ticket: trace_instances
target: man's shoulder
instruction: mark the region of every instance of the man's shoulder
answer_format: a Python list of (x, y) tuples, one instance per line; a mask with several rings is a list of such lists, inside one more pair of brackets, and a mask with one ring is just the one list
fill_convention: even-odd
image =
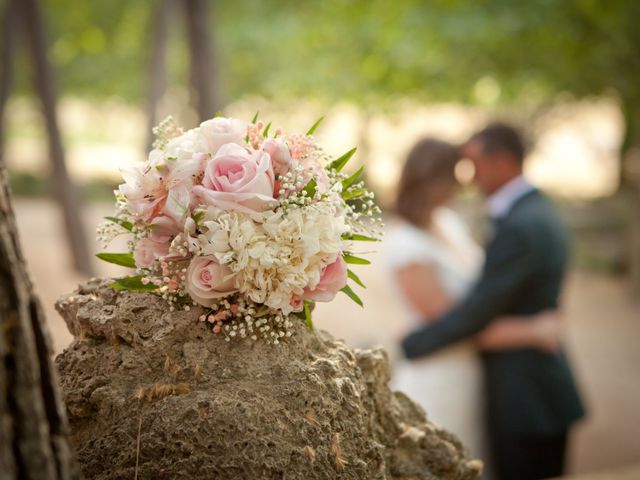
[(528, 236), (548, 235), (553, 231), (564, 231), (566, 228), (557, 207), (549, 197), (538, 189), (535, 189), (528, 193), (515, 203), (505, 221), (505, 226), (509, 228), (520, 232)]

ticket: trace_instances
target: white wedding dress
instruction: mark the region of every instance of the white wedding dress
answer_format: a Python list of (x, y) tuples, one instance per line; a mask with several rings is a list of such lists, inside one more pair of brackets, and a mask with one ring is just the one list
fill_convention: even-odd
[[(475, 457), (486, 458), (484, 450), (484, 403), (482, 370), (476, 351), (471, 341), (464, 341), (448, 347), (424, 358), (411, 361), (404, 359), (398, 361), (393, 370), (391, 388), (404, 392), (423, 407), (431, 421), (456, 434)], [(454, 302), (463, 297), (479, 274), (483, 256), (481, 249), (473, 240), (462, 219), (452, 210), (442, 207), (433, 212), (433, 221), (438, 234), (433, 234), (404, 222), (394, 226), (385, 238), (385, 253), (391, 279), (403, 309), (402, 321), (407, 332), (425, 324), (423, 316), (413, 308), (395, 281), (394, 271), (412, 264), (423, 264), (432, 267), (444, 290)]]

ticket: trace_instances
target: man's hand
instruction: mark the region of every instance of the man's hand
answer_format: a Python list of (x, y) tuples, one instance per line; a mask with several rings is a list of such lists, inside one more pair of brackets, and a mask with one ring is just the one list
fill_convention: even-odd
[(484, 330), (476, 336), (477, 345), (483, 350), (491, 350), (496, 351), (516, 348), (531, 347), (550, 353), (559, 352), (563, 336), (563, 314), (558, 310), (548, 310), (532, 316), (525, 321), (519, 320), (513, 317), (507, 317), (494, 321)]

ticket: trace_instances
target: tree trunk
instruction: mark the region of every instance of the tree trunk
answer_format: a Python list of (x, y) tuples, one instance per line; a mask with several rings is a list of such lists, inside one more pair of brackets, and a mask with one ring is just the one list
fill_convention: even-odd
[(151, 43), (152, 52), (150, 61), (149, 78), (149, 89), (147, 109), (148, 116), (146, 152), (150, 152), (155, 137), (152, 130), (158, 124), (158, 105), (166, 88), (166, 49), (167, 45), (169, 28), (168, 27), (170, 15), (173, 4), (173, 0), (160, 0), (158, 3), (152, 26)]
[(80, 204), (75, 186), (70, 182), (66, 168), (63, 148), (56, 115), (56, 105), (53, 73), (46, 55), (46, 45), (44, 33), (44, 28), (39, 7), (38, 0), (20, 0), (16, 2), (19, 7), (29, 44), (34, 65), (35, 88), (41, 100), (47, 129), (49, 144), (49, 152), (53, 165), (53, 179), (58, 200), (62, 209), (69, 243), (76, 270), (87, 275), (91, 275), (93, 270), (81, 217)]
[(67, 440), (68, 428), (64, 406), (59, 393), (56, 374), (51, 361), (52, 352), (44, 321), (43, 311), (26, 272), (25, 263), (20, 250), (15, 221), (10, 202), (6, 171), (0, 160), (0, 480), (19, 479), (34, 479), (51, 480), (80, 478)]
[(212, 4), (204, 0), (185, 0), (184, 4), (186, 9), (187, 29), (189, 40), (191, 59), (191, 81), (197, 100), (196, 104), (199, 117), (201, 121), (211, 118), (218, 110), (220, 106), (217, 96), (218, 85), (213, 50), (208, 32), (208, 12), (207, 5)]

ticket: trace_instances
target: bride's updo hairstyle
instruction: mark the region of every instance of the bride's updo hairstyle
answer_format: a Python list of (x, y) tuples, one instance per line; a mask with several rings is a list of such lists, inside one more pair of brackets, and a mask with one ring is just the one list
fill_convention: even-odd
[(412, 224), (421, 228), (429, 227), (431, 212), (437, 207), (445, 203), (450, 198), (456, 185), (455, 166), (460, 157), (458, 149), (453, 145), (446, 142), (430, 138), (426, 138), (418, 142), (409, 153), (401, 174), (395, 206), (395, 210), (398, 215)]

